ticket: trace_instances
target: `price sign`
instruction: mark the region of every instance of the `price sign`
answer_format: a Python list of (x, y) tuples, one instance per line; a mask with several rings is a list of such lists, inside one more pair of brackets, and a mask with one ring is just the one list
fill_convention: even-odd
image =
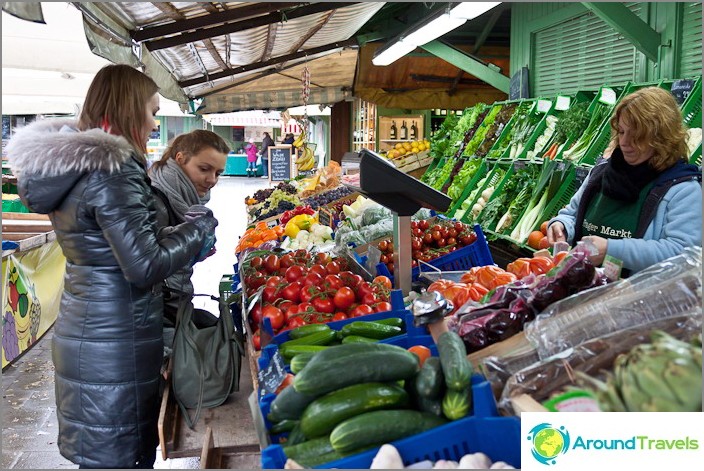
[(686, 100), (690, 94), (694, 86), (694, 80), (677, 80), (673, 82), (670, 90), (679, 105), (682, 105)]
[(283, 360), (278, 350), (276, 350), (273, 355), (268, 365), (264, 368), (258, 371), (258, 380), (260, 388), (264, 394), (271, 393), (275, 393), (276, 389), (281, 385), (287, 374)]
[(549, 100), (538, 100), (537, 104), (537, 108), (538, 112), (542, 113), (546, 113), (550, 110), (552, 106), (552, 102)]
[(612, 88), (603, 87), (599, 99), (600, 103), (601, 102), (608, 105), (614, 105), (616, 102), (616, 93)]
[(569, 109), (571, 102), (571, 98), (566, 96), (558, 96), (556, 100), (555, 110), (563, 111)]
[(582, 167), (578, 166), (576, 167), (575, 168), (575, 181), (578, 189), (580, 187), (586, 179), (590, 171), (590, 168)]
[(320, 208), (318, 212), (318, 220), (319, 224), (333, 228), (334, 219), (330, 211), (325, 208)]
[(289, 180), (294, 176), (292, 172), (293, 168), (292, 161), (293, 150), (292, 146), (271, 146), (268, 148), (269, 154), (269, 175), (270, 181), (284, 181)]

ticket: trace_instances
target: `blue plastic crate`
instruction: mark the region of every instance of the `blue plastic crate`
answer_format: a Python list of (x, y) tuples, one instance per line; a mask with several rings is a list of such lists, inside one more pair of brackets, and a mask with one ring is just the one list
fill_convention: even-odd
[[(482, 375), (474, 375), (472, 379), (473, 401), (473, 415), (404, 439), (398, 440), (390, 443), (399, 451), (405, 466), (425, 460), (437, 461), (441, 459), (459, 461), (463, 455), (479, 452), (485, 453), (493, 462), (502, 461), (520, 469), (520, 445), (521, 441), (520, 420), (516, 417), (500, 417), (498, 413), (490, 385)], [(327, 463), (316, 468), (368, 469), (379, 448), (375, 448), (365, 452)], [(283, 469), (286, 461), (285, 449), (280, 445), (272, 445), (262, 450), (262, 469)]]
[[(480, 226), (475, 224), (473, 229), (478, 238), (471, 244), (455, 251), (437, 258), (426, 263), (442, 271), (457, 271), (468, 270), (473, 267), (479, 266), (494, 265), (493, 258), (491, 254), (487, 240)], [(388, 270), (385, 264), (380, 263), (376, 265), (378, 275), (388, 276), (393, 282), (393, 276)], [(412, 269), (412, 280), (415, 281), (420, 277), (420, 267), (416, 267)]]

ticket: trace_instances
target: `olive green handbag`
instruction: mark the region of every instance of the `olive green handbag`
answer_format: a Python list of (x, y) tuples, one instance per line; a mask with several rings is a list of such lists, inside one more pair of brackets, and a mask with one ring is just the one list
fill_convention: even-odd
[[(218, 301), (220, 313), (218, 317), (205, 310), (193, 308), (192, 297), (182, 297), (179, 302), (172, 357), (172, 391), (188, 425), (192, 429), (199, 420), (201, 409), (216, 407), (224, 403), (231, 393), (239, 390), (239, 381), (242, 358), (244, 351), (242, 334), (235, 331), (231, 314), (229, 308), (223, 299), (210, 295), (211, 299)], [(192, 420), (187, 409), (197, 409)]]

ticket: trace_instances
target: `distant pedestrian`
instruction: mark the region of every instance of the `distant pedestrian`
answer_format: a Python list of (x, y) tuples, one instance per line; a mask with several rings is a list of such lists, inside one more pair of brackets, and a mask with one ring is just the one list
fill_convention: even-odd
[(293, 144), (294, 140), (295, 142), (294, 134), (292, 133), (287, 133), (285, 137), (282, 142), (282, 144)]
[(268, 176), (268, 148), (275, 145), (275, 143), (268, 132), (264, 132), (264, 137), (262, 141), (262, 148), (260, 154), (262, 159), (263, 171), (263, 176), (266, 177)]
[(258, 149), (254, 142), (254, 138), (250, 138), (246, 147), (245, 150), (247, 157), (247, 164), (248, 162), (247, 173), (248, 177), (255, 177), (257, 173), (257, 164), (256, 166), (257, 159), (257, 155)]

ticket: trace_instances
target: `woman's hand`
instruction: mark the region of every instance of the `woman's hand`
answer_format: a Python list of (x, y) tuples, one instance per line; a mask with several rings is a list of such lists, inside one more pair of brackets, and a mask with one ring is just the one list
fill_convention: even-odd
[(596, 255), (592, 255), (588, 258), (596, 268), (602, 264), (606, 255), (608, 244), (608, 239), (603, 238), (598, 236), (586, 236), (581, 239), (584, 241), (589, 241), (597, 248), (598, 252)]
[(560, 241), (566, 242), (565, 228), (562, 222), (557, 221), (549, 225), (547, 231), (547, 235), (548, 241), (551, 246), (555, 243)]

